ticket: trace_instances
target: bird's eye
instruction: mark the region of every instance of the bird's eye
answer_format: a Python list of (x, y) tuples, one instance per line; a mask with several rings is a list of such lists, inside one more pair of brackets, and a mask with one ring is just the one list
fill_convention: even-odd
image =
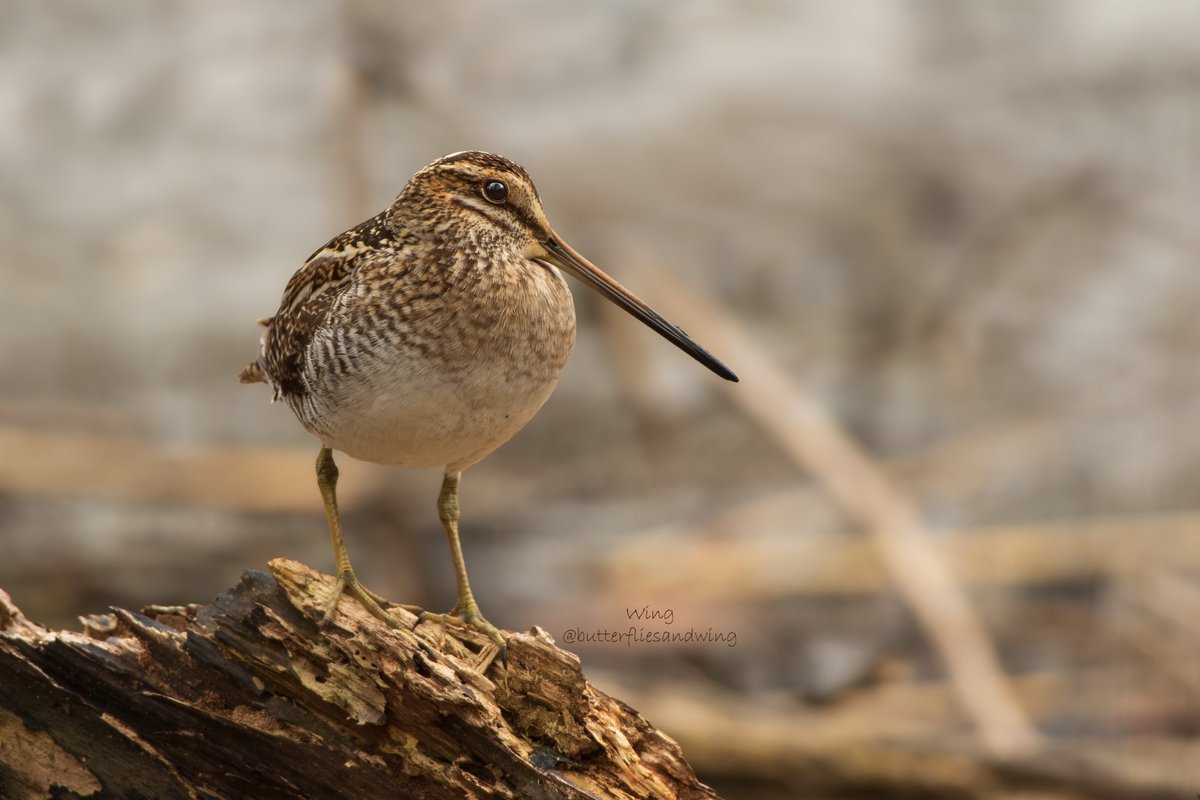
[(505, 202), (508, 190), (505, 183), (497, 180), (490, 180), (483, 184), (482, 192), (485, 198), (492, 203), (501, 204)]

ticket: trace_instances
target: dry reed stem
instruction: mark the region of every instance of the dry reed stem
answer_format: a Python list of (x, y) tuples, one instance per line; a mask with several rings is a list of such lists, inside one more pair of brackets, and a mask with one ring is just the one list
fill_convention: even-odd
[(923, 525), (918, 509), (807, 393), (772, 361), (768, 353), (724, 308), (664, 269), (646, 267), (639, 275), (639, 282), (662, 313), (687, 329), (703, 332), (703, 340), (741, 375), (741, 384), (722, 387), (736, 406), (768, 432), (797, 464), (813, 473), (847, 515), (863, 526), (875, 543), (898, 589), (943, 659), (961, 706), (975, 725), (983, 745), (996, 756), (1017, 757), (1038, 749), (1040, 738), (1013, 695), (977, 613)]

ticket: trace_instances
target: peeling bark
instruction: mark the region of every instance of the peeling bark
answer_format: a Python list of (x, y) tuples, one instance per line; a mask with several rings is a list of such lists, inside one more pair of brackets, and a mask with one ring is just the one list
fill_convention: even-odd
[[(271, 575), (248, 572), (239, 585), (206, 606), (150, 607), (137, 614), (122, 609), (86, 618), (83, 632), (51, 631), (29, 622), (0, 591), (0, 796), (17, 800), (48, 797), (179, 798), (520, 798), (579, 800), (586, 798), (716, 798), (698, 779), (674, 742), (628, 706), (598, 691), (584, 679), (577, 656), (558, 649), (543, 630), (509, 635), (507, 668), (497, 660), (497, 647), (473, 632), (433, 622), (394, 631), (347, 600), (329, 629), (319, 630), (315, 621), (334, 579), (296, 562), (281, 559), (270, 563)], [(411, 626), (416, 617), (393, 608)]]

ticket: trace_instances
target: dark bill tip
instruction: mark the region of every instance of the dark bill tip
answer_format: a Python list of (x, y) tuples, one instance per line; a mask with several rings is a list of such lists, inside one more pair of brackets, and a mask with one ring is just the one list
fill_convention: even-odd
[(553, 263), (566, 271), (636, 318), (720, 377), (731, 382), (738, 382), (738, 376), (718, 359), (697, 343), (684, 331), (666, 320), (635, 295), (553, 235), (544, 242)]

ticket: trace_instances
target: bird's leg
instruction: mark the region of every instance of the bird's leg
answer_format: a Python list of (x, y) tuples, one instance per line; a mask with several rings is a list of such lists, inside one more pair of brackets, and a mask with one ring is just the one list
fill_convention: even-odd
[(502, 646), (502, 653), (505, 640), (496, 627), (487, 621), (482, 615), (471, 590), (459, 540), (458, 527), (459, 514), (458, 495), (459, 473), (446, 473), (438, 500), (439, 515), (446, 533), (456, 574), (458, 593), (456, 604), (448, 614), (424, 613), (420, 618), (467, 625), (475, 628)]
[(374, 616), (393, 627), (400, 627), (395, 617), (383, 609), (388, 602), (359, 583), (352, 566), (343, 538), (336, 500), (336, 486), (339, 473), (330, 448), (322, 446), (316, 461), (317, 480), (324, 504), (337, 567), (337, 582), (332, 592), (320, 623), (323, 628), (330, 623), (343, 592), (353, 597)]

